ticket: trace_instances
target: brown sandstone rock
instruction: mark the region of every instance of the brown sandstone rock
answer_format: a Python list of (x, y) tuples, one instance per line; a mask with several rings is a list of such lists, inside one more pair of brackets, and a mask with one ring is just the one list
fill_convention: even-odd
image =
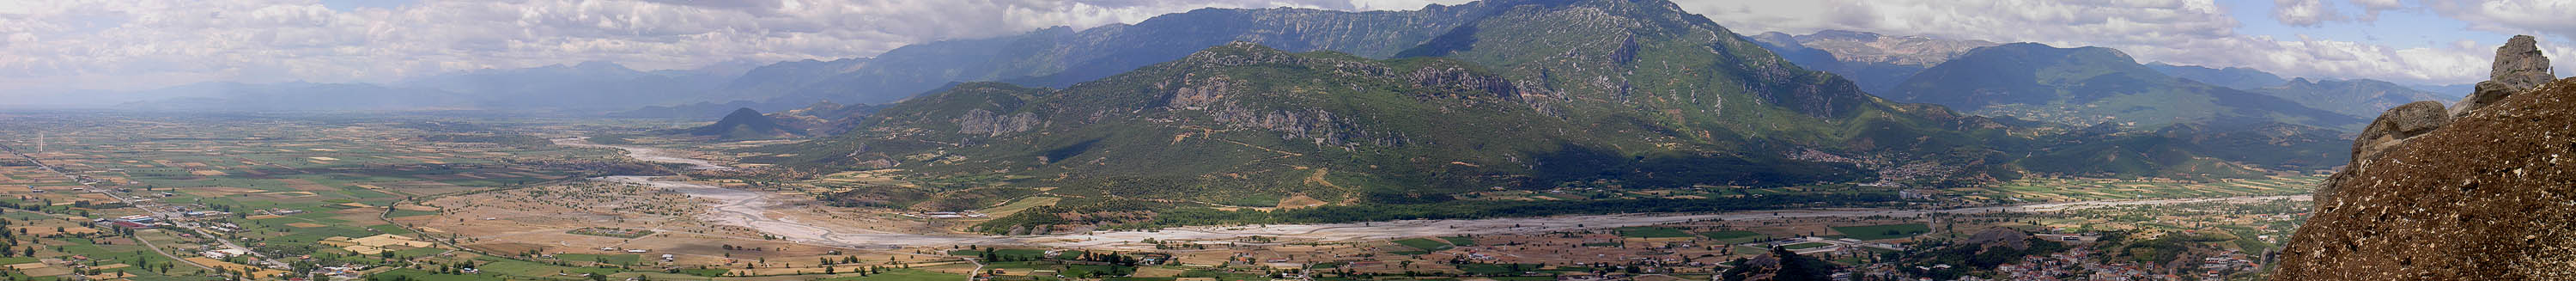
[(2388, 148), (2401, 143), (2406, 139), (2429, 132), (2450, 122), (2450, 116), (2441, 103), (2432, 101), (2419, 101), (2392, 108), (2386, 111), (2365, 128), (2354, 144), (2352, 164), (2363, 165), (2383, 152)]
[(2463, 115), (2496, 102), (2511, 94), (2529, 91), (2542, 84), (2555, 80), (2549, 60), (2536, 45), (2536, 39), (2526, 35), (2517, 35), (2497, 50), (2495, 61), (2491, 65), (2491, 80), (2478, 83), (2474, 92), (2456, 104), (2452, 112), (2454, 116)]
[(2315, 214), (2297, 231), (2282, 252), (2273, 280), (2576, 280), (2576, 78), (2546, 84), (2533, 91), (2508, 95), (2476, 113), (2454, 118), (2447, 124), (2389, 147), (2366, 165), (2352, 165), (2329, 181), (2331, 192), (2320, 192)]

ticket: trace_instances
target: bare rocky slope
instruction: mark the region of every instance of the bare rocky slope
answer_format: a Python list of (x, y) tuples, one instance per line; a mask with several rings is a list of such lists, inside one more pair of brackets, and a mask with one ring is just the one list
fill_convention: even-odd
[(2325, 183), (2317, 193), (2317, 212), (2297, 232), (2283, 252), (2274, 280), (2576, 280), (2576, 201), (2576, 102), (2576, 79), (2556, 80), (2530, 38), (2519, 36), (2500, 49), (2491, 81), (2478, 84), (2479, 91), (2448, 115), (2438, 103), (2422, 102), (2391, 109), (2368, 127), (2356, 143), (2354, 162)]
[(1957, 57), (1975, 48), (1994, 46), (1999, 44), (1980, 40), (1954, 40), (1920, 36), (1886, 36), (1874, 33), (1838, 30), (1825, 30), (1807, 35), (1795, 35), (1773, 32), (1750, 36), (1757, 44), (1803, 67), (1837, 74), (1851, 80), (1865, 91), (1873, 93), (1885, 93), (1917, 72)]

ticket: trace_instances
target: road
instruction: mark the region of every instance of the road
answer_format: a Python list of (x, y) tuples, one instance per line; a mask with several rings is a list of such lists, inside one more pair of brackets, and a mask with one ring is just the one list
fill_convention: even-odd
[(966, 275), (966, 281), (974, 281), (976, 276), (981, 274), (985, 265), (979, 262), (976, 258), (969, 257), (967, 258), (961, 258), (976, 265), (975, 269), (971, 270)]
[[(146, 211), (151, 216), (161, 221), (168, 222), (173, 226), (194, 230), (202, 234), (209, 234), (216, 233), (191, 224), (179, 224), (176, 219), (184, 218), (184, 214), (145, 207), (121, 194), (98, 188), (90, 182), (51, 166), (32, 156), (24, 154), (4, 145), (0, 145), (0, 149), (4, 149), (11, 153), (28, 160), (43, 169), (71, 179), (83, 185), (85, 190), (114, 198), (132, 207)], [(292, 269), (291, 265), (269, 258), (264, 255), (245, 247), (240, 246), (227, 239), (213, 235), (205, 235), (209, 240), (218, 241), (224, 248), (239, 250), (258, 258), (262, 264), (274, 269)], [(151, 246), (148, 241), (144, 241), (147, 245), (162, 255), (202, 268), (208, 267), (187, 261), (163, 251), (156, 246)], [(139, 238), (135, 240), (146, 240)]]

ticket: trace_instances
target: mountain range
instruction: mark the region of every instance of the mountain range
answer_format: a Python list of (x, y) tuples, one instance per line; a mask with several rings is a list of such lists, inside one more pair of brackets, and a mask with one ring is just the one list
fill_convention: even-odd
[(1250, 9), (1204, 9), (1158, 16), (1133, 24), (1114, 24), (1080, 30), (1057, 27), (1012, 36), (942, 41), (904, 46), (870, 58), (782, 63), (751, 70), (751, 74), (727, 83), (725, 87), (745, 97), (774, 99), (781, 102), (804, 103), (827, 101), (843, 103), (884, 103), (912, 97), (956, 82), (1001, 81), (1040, 87), (1061, 87), (1183, 57), (1206, 47), (1237, 41), (1251, 42), (1295, 52), (1334, 51), (1372, 58), (1386, 58), (1467, 22), (1462, 19), (1496, 11), (1472, 3), (1458, 6), (1433, 5), (1414, 11), (1347, 12), (1296, 8)]
[[(1775, 32), (1752, 36), (1761, 45), (1803, 66), (1838, 74), (1864, 86), (1865, 90), (1903, 101), (1918, 102), (1896, 88), (1925, 70), (1960, 58), (1973, 50), (2002, 45), (1980, 40), (1954, 40), (1920, 36), (1891, 36), (1865, 32), (1825, 30), (1807, 35), (1792, 35)], [(2143, 66), (2163, 75), (2209, 85), (2273, 96), (2305, 106), (2354, 117), (2375, 116), (2382, 110), (2407, 102), (2428, 100), (2453, 101), (2468, 92), (2465, 86), (2402, 86), (2395, 83), (2367, 79), (2329, 80), (2289, 79), (2256, 69), (2239, 67), (2219, 68), (2179, 65), (2155, 62)], [(2073, 125), (2088, 125), (2122, 116), (2078, 109), (2044, 108), (2055, 99), (2034, 97), (2000, 99), (2024, 118), (2051, 119)], [(2104, 64), (2097, 66), (2073, 65), (2045, 66), (2078, 69), (2112, 67), (2124, 54), (2102, 54), (2093, 60), (2063, 60), (2040, 62), (2051, 64)], [(1924, 82), (1936, 88), (1962, 88), (1967, 86), (1945, 85), (1977, 82), (1936, 79)], [(2350, 122), (2295, 122), (2344, 130), (2351, 129)], [(2068, 85), (2036, 85), (2042, 81), (2014, 82), (2026, 88), (2057, 87)], [(2205, 122), (2213, 119), (2192, 117), (2172, 122)], [(1963, 107), (1980, 113), (1995, 114), (1976, 107)], [(2180, 111), (2199, 111), (2206, 108), (2181, 108)], [(2118, 52), (2107, 48), (2092, 48), (2096, 51)], [(2134, 88), (2117, 91), (2145, 91), (2150, 89)], [(2302, 111), (2292, 108), (2274, 108), (2273, 110)], [(1988, 57), (1980, 60), (2017, 59)], [(1983, 60), (1961, 63), (1991, 63)], [(2210, 92), (2214, 89), (2181, 92)], [(2161, 124), (2170, 122), (2143, 122), (2147, 124)], [(2130, 114), (2139, 117), (2147, 114)]]
[[(893, 168), (926, 175), (1024, 178), (1005, 187), (1061, 187), (1049, 193), (1140, 198), (1171, 198), (1245, 205), (1276, 205), (1285, 196), (1339, 203), (1449, 202), (1451, 194), (1493, 188), (1548, 188), (1562, 186), (1685, 187), (1699, 185), (1786, 186), (1874, 181), (1884, 178), (1909, 183), (1994, 180), (2018, 175), (1975, 163), (2009, 161), (1989, 145), (2019, 145), (2005, 125), (1932, 106), (1890, 103), (1830, 74), (1801, 69), (1706, 19), (1682, 12), (1670, 2), (1609, 0), (1557, 1), (1490, 0), (1437, 9), (1445, 13), (1481, 15), (1433, 25), (1458, 26), (1385, 60), (1335, 51), (1292, 52), (1249, 41), (1223, 44), (1162, 63), (1060, 89), (993, 83), (968, 83), (896, 103), (861, 122), (860, 130), (803, 144), (761, 148), (794, 157), (764, 160), (801, 168)], [(1882, 175), (1879, 168), (1908, 165), (1930, 168)]]
[[(1075, 200), (988, 222), (974, 229), (998, 233), (1041, 233), (1066, 227), (1236, 215), (1285, 216), (1243, 221), (1316, 222), (1332, 218), (1409, 219), (1471, 217), (1481, 214), (1539, 215), (1603, 211), (1611, 207), (1481, 202), (1461, 195), (1480, 191), (1567, 188), (1795, 187), (1819, 191), (1860, 184), (1940, 187), (1993, 184), (2029, 173), (2096, 177), (2237, 178), (2330, 168), (2347, 144), (2336, 130), (2302, 124), (2342, 125), (2353, 118), (2264, 95), (2165, 76), (2111, 49), (2014, 44), (1977, 48), (1928, 67), (1912, 81), (1999, 71), (2022, 80), (1955, 78), (1963, 84), (1913, 82), (1918, 99), (1947, 102), (2068, 104), (2100, 99), (2199, 98), (2209, 102), (2143, 111), (2186, 117), (2148, 124), (2040, 122), (2009, 116), (1991, 118), (1953, 111), (1947, 105), (1878, 98), (1838, 75), (1804, 68), (1747, 38), (1663, 0), (1491, 0), (1434, 8), (1443, 14), (1475, 15), (1423, 25), (1453, 27), (1381, 57), (1330, 50), (1287, 50), (1248, 40), (1213, 45), (1166, 61), (1058, 88), (1025, 81), (951, 83), (840, 121), (843, 132), (805, 142), (740, 149), (748, 161), (814, 175), (851, 170), (878, 170), (922, 178), (965, 179), (918, 187), (873, 187), (831, 196), (829, 202), (928, 210), (971, 208), (1031, 194), (1116, 200)], [(1191, 206), (1296, 207), (1320, 205), (1313, 211), (1153, 216)], [(1930, 91), (1951, 85), (2037, 90), (2006, 100)], [(1869, 202), (1867, 194), (1807, 192), (1835, 199), (1778, 199)], [(1378, 17), (1322, 14), (1318, 18), (1370, 21)], [(1234, 14), (1242, 11), (1201, 10), (1192, 14)], [(2108, 86), (2119, 91), (2078, 91)]]
[(2297, 102), (2311, 107), (2354, 116), (2375, 116), (2381, 112), (2399, 105), (2420, 101), (2434, 101), (2447, 103), (2458, 100), (2468, 93), (2462, 92), (2457, 95), (2448, 95), (2418, 90), (2393, 83), (2366, 79), (2342, 80), (2322, 80), (2312, 81), (2305, 78), (2294, 78), (2279, 85), (2249, 90)]
[(2448, 102), (2457, 100), (2469, 93), (2467, 89), (2445, 92), (2424, 89), (2419, 86), (2406, 86), (2390, 82), (2367, 79), (2329, 80), (2312, 80), (2305, 78), (2283, 79), (2279, 76), (2255, 69), (2234, 67), (2220, 69), (2197, 66), (2180, 66), (2153, 62), (2149, 67), (2171, 76), (2279, 97), (2311, 107), (2359, 117), (2376, 116), (2389, 108), (2416, 101), (2431, 101)]
[(1934, 103), (1988, 115), (2007, 116), (2069, 124), (2117, 123), (2150, 127), (2169, 124), (2200, 123), (2227, 126), (2245, 126), (2269, 123), (2289, 123), (2331, 128), (2358, 128), (2364, 120), (2354, 116), (2313, 108), (2278, 97), (2229, 88), (2168, 76), (2141, 64), (2118, 50), (2096, 47), (2060, 48), (2034, 43), (2017, 43), (1979, 48), (1918, 73), (1886, 95), (1897, 101)]
[(2197, 81), (2208, 84), (2238, 89), (2256, 89), (2281, 85), (2289, 81), (2275, 74), (2251, 68), (2237, 67), (2215, 68), (2199, 66), (2174, 65), (2161, 62), (2147, 64), (2146, 66), (2156, 71), (2170, 76)]

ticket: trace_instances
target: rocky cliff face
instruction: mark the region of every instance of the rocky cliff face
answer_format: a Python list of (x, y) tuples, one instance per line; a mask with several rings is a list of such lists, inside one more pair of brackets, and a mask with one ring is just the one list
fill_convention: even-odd
[(1796, 38), (1801, 45), (1826, 51), (1845, 61), (1868, 63), (1879, 63), (1928, 67), (1949, 60), (1976, 48), (1992, 46), (2000, 44), (1981, 40), (1948, 40), (1922, 36), (1884, 36), (1872, 33), (1836, 30), (1826, 30)]
[(1972, 49), (1999, 44), (1980, 40), (1952, 40), (1920, 36), (1885, 36), (1873, 33), (1837, 30), (1824, 30), (1808, 35), (1792, 35), (1775, 32), (1749, 36), (1762, 46), (1803, 67), (1830, 72), (1851, 80), (1864, 90), (1873, 93), (1885, 93), (1917, 72), (1957, 57)]
[(1040, 124), (1034, 113), (1028, 112), (1006, 115), (998, 115), (993, 112), (982, 109), (973, 109), (958, 118), (959, 134), (996, 136), (1033, 130)]
[(2576, 177), (2576, 102), (2576, 79), (2539, 83), (2525, 82), (2551, 80), (2544, 63), (2534, 69), (2529, 62), (2544, 61), (2528, 37), (2517, 37), (2499, 51), (2495, 80), (2480, 84), (2480, 93), (2463, 102), (2455, 117), (2445, 119), (2439, 104), (2417, 103), (2392, 109), (2375, 121), (2355, 144), (2355, 161), (2319, 188), (2315, 215), (2303, 225), (2283, 252), (2275, 280), (2576, 280)]
[(2509, 39), (2508, 43), (2497, 50), (2497, 57), (2491, 66), (2491, 80), (2478, 83), (2474, 92), (2456, 104), (2453, 115), (2465, 115), (2472, 111), (2496, 102), (2507, 95), (2528, 91), (2537, 86), (2555, 79), (2550, 67), (2550, 62), (2537, 47), (2535, 38), (2525, 35), (2519, 35)]

